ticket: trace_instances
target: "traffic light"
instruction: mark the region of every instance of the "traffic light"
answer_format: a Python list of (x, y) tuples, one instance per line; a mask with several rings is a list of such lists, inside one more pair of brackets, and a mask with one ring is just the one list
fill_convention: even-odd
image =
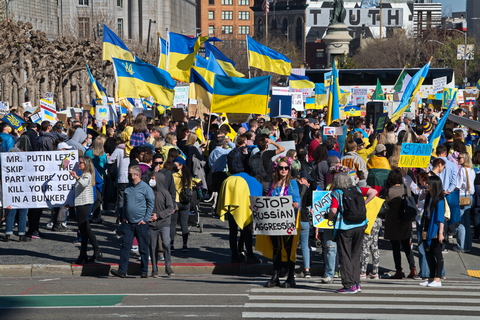
[(99, 37), (103, 37), (103, 24), (101, 23), (97, 23), (97, 36)]

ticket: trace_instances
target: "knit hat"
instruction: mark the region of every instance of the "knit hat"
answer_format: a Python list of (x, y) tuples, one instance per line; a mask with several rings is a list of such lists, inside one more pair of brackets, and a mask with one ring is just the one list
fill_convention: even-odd
[(428, 134), (432, 132), (433, 131), (433, 127), (431, 123), (430, 123), (427, 122), (423, 124), (423, 126), (424, 134)]
[(363, 145), (364, 143), (362, 139), (361, 138), (357, 138), (355, 140), (354, 138), (354, 142), (358, 145), (357, 146)]
[(182, 158), (180, 157), (175, 158), (172, 162), (176, 162), (182, 164), (182, 165), (186, 165), (186, 161)]

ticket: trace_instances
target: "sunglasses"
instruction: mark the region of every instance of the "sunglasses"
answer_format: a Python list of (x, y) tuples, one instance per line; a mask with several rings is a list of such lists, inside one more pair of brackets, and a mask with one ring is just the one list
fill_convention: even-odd
[(279, 170), (290, 170), (290, 167), (288, 166), (278, 166)]
[(161, 162), (155, 162), (156, 165), (160, 165), (165, 163), (163, 161)]

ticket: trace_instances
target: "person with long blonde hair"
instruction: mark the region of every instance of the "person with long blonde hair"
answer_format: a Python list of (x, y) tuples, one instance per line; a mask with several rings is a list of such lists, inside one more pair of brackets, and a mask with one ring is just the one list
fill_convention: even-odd
[[(70, 171), (70, 173), (77, 181), (75, 185), (75, 198), (74, 203), (77, 214), (78, 226), (81, 236), (81, 245), (80, 254), (74, 264), (80, 264), (87, 262), (102, 261), (103, 256), (100, 250), (96, 237), (91, 228), (88, 217), (91, 209), (91, 205), (94, 201), (93, 192), (93, 188), (95, 185), (95, 169), (92, 160), (88, 157), (80, 155), (78, 163), (78, 169), (82, 172), (80, 176), (74, 171)], [(88, 239), (94, 248), (94, 255), (89, 259), (87, 255), (87, 251)]]
[(107, 155), (104, 150), (104, 144), (107, 139), (106, 135), (100, 135), (94, 139), (92, 145), (91, 149), (86, 152), (84, 156), (91, 158), (95, 168), (104, 179), (106, 175), (107, 163)]

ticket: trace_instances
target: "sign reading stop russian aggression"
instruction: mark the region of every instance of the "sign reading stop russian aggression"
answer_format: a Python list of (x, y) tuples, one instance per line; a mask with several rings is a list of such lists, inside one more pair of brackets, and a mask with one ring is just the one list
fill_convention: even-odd
[(253, 222), (253, 234), (278, 236), (285, 235), (297, 235), (296, 224), (296, 211), (292, 205), (292, 196), (268, 196), (264, 197), (250, 196)]
[(417, 168), (425, 168), (429, 166), (432, 153), (432, 144), (410, 143), (402, 143), (398, 167)]
[(76, 181), (69, 172), (75, 169), (78, 159), (78, 151), (73, 151), (26, 152), (10, 153), (1, 153), (2, 187), (4, 208), (10, 206), (13, 208), (41, 208), (62, 207), (68, 205), (73, 207), (75, 192), (74, 190)]

